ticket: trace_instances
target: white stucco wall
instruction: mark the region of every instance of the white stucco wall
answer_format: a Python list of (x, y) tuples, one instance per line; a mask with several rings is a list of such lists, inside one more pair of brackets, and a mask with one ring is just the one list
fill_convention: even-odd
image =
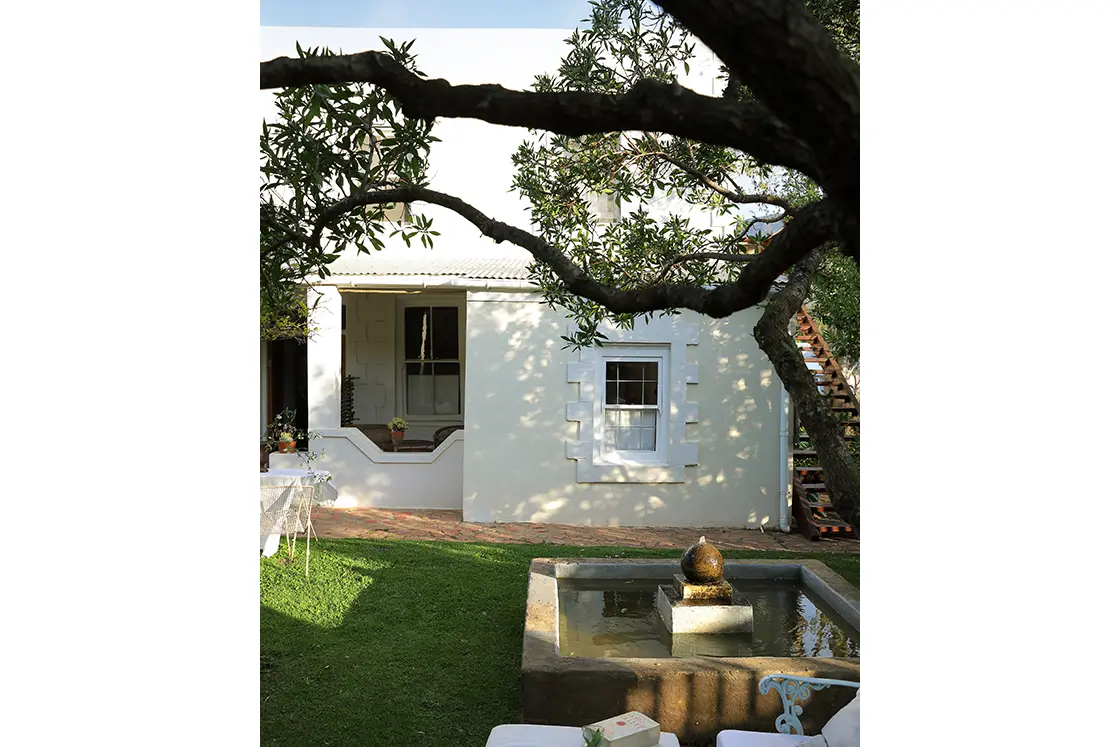
[(311, 324), (316, 330), (307, 343), (308, 411), (308, 429), (314, 431), (338, 428), (340, 424), (342, 339), (342, 303), (340, 293), (334, 286), (315, 286), (308, 290), (308, 305), (312, 310), (310, 314)]
[(578, 397), (578, 385), (567, 381), (567, 364), (579, 360), (578, 352), (562, 350), (568, 320), (541, 304), (490, 299), (496, 294), (468, 294), (467, 409), (463, 488), (464, 520), (639, 526), (779, 526), (779, 435), (780, 381), (750, 334), (761, 312), (753, 308), (719, 321), (686, 311), (672, 322), (697, 326), (700, 344), (687, 347), (688, 363), (698, 364), (698, 384), (688, 386), (688, 398), (698, 403), (698, 423), (687, 425), (687, 439), (699, 441), (699, 465), (686, 467), (683, 484), (593, 484), (576, 482), (577, 463), (566, 456), (566, 444), (578, 438), (578, 424), (567, 420), (566, 406)]

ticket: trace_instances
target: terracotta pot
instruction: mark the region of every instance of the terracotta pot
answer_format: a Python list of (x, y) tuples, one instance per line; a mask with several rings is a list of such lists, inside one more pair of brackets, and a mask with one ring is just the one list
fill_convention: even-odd
[(699, 542), (688, 548), (681, 558), (681, 568), (687, 580), (693, 583), (713, 583), (723, 578), (724, 563), (721, 553), (711, 544), (706, 542), (705, 538), (701, 537)]
[(391, 431), (391, 439), (393, 444), (398, 445), (403, 441), (404, 437), (404, 431)]
[(296, 453), (297, 449), (295, 441), (280, 441), (278, 445), (278, 449), (280, 453)]
[(267, 444), (260, 444), (260, 472), (264, 473), (269, 471), (269, 455), (271, 450)]

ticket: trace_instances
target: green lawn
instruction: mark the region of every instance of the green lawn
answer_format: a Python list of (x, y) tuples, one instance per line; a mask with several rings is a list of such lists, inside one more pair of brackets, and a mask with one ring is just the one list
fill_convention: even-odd
[[(286, 549), (261, 561), (261, 743), (271, 745), (483, 745), (493, 725), (518, 721), (521, 641), (529, 560), (535, 557), (679, 557), (680, 551), (533, 545), (505, 545), (353, 539), (323, 540), (313, 544), (310, 579), (304, 579), (303, 542), (292, 565), (283, 565)], [(823, 561), (855, 585), (859, 584), (859, 555), (807, 554), (726, 551), (726, 558), (810, 558)]]

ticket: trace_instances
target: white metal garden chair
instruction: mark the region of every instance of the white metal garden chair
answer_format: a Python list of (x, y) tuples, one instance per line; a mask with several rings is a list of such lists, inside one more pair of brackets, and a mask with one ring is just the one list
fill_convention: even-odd
[[(857, 699), (840, 711), (824, 728), (826, 740), (819, 743), (835, 746), (858, 745), (859, 737), (858, 682), (781, 674), (764, 676), (759, 685), (759, 692), (764, 695), (776, 689), (783, 702), (783, 712), (774, 722), (779, 733), (727, 730), (717, 733), (716, 747), (789, 747), (800, 744), (817, 745), (804, 734), (804, 729), (800, 719), (803, 709), (801, 703), (808, 701), (812, 693), (833, 686), (857, 688)], [(833, 738), (827, 733), (833, 729), (838, 733)]]
[(260, 487), (261, 499), (261, 537), (279, 532), (286, 538), (289, 559), (294, 558), (295, 542), (300, 533), (305, 533), (307, 540), (305, 559), (305, 577), (309, 577), (310, 542), (313, 535), (317, 539), (311, 516), (313, 507), (320, 502), (324, 482), (329, 478), (329, 472), (308, 470), (306, 480), (294, 480), (287, 484), (264, 486)]

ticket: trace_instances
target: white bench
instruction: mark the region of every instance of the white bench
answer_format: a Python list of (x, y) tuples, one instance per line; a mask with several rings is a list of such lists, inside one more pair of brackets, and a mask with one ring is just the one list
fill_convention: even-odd
[[(803, 709), (801, 702), (807, 702), (814, 691), (819, 691), (832, 686), (859, 688), (860, 683), (842, 680), (816, 678), (793, 675), (775, 674), (764, 677), (759, 684), (760, 693), (765, 695), (772, 690), (777, 690), (783, 701), (783, 713), (774, 721), (779, 733), (732, 730), (724, 730), (717, 734), (716, 747), (789, 747), (807, 742), (800, 719)], [(858, 745), (858, 710), (855, 719), (854, 743)], [(829, 742), (837, 741), (830, 738)]]
[[(783, 713), (774, 721), (779, 733), (727, 730), (717, 733), (716, 747), (791, 747), (807, 741), (800, 719), (803, 709), (800, 703), (808, 701), (812, 692), (835, 686), (859, 688), (860, 683), (841, 680), (815, 678), (792, 675), (778, 674), (765, 676), (759, 683), (760, 693), (765, 694), (776, 689), (783, 700)], [(583, 747), (582, 730), (578, 727), (512, 724), (493, 727), (485, 747)], [(679, 741), (675, 735), (662, 731), (658, 747), (679, 747)], [(858, 745), (858, 730), (855, 739)]]

